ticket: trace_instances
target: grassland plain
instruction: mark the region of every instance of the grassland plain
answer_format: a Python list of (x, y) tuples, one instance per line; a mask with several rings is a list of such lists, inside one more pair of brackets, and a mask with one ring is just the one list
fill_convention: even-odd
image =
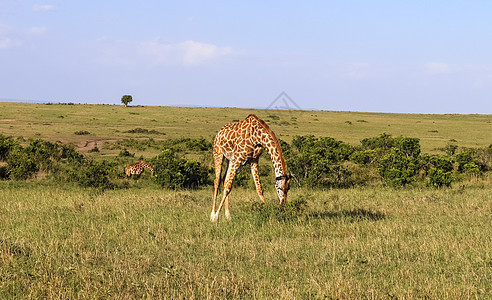
[(232, 220), (225, 222), (222, 213), (217, 224), (209, 221), (211, 189), (192, 191), (172, 191), (149, 187), (118, 190), (96, 193), (70, 185), (62, 186), (38, 182), (0, 182), (0, 299), (41, 298), (96, 299), (115, 298), (210, 299), (215, 298), (238, 299), (396, 298), (401, 299), (425, 298), (432, 299), (486, 299), (492, 297), (492, 215), (492, 187), (465, 186), (438, 190), (369, 188), (320, 191), (292, 189), (290, 199), (306, 205), (280, 210), (274, 200), (273, 190), (267, 189), (267, 206), (260, 207), (254, 190), (235, 189), (231, 197)]
[[(278, 137), (289, 142), (294, 135), (304, 135), (327, 136), (356, 145), (364, 138), (373, 137), (386, 133), (396, 136), (416, 137), (420, 139), (423, 152), (436, 152), (450, 143), (463, 147), (488, 147), (492, 142), (492, 115), (441, 115), (419, 114), (398, 114), (320, 111), (287, 111), (255, 109), (182, 107), (129, 106), (113, 105), (6, 103), (0, 103), (0, 133), (12, 136), (22, 136), (26, 138), (40, 138), (74, 144), (87, 151), (88, 141), (97, 146), (103, 151), (89, 155), (104, 156), (115, 156), (115, 151), (101, 149), (104, 141), (129, 138), (152, 138), (156, 140), (185, 137), (203, 137), (211, 141), (217, 132), (225, 123), (244, 119), (249, 113), (255, 113), (270, 124)], [(131, 132), (137, 128), (145, 129), (150, 132)], [(74, 134), (81, 131), (87, 134)]]
[[(283, 210), (278, 207), (271, 184), (266, 186), (267, 206), (260, 206), (254, 189), (234, 189), (231, 198), (232, 221), (226, 222), (221, 213), (218, 224), (208, 221), (211, 207), (211, 187), (190, 191), (162, 190), (145, 177), (140, 181), (131, 183), (127, 189), (109, 190), (103, 193), (48, 181), (0, 182), (0, 299), (38, 298), (168, 298), (206, 299), (217, 298), (240, 299), (293, 298), (398, 298), (483, 299), (492, 298), (492, 185), (489, 178), (457, 184), (447, 189), (414, 188), (396, 189), (369, 187), (338, 190), (312, 190), (293, 187), (289, 195), (292, 205)], [(0, 103), (0, 134), (77, 144), (85, 152), (89, 142), (100, 147), (102, 152), (84, 154), (100, 158), (115, 156), (118, 152), (101, 148), (101, 143), (118, 139), (201, 137), (211, 140), (219, 128), (228, 122), (241, 119), (253, 112), (267, 121), (280, 138), (289, 141), (295, 135), (329, 136), (356, 145), (361, 139), (376, 136), (384, 132), (397, 136), (419, 137), (424, 152), (434, 152), (451, 142), (462, 147), (486, 147), (492, 143), (492, 115), (434, 115), (309, 111), (281, 111), (222, 108), (147, 107), (135, 106)], [(136, 155), (156, 155), (146, 150)]]

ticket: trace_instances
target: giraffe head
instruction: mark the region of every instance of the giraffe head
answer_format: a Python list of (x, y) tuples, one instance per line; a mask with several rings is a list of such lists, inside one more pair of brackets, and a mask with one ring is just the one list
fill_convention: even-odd
[(283, 207), (286, 202), (287, 198), (287, 194), (290, 187), (291, 176), (286, 174), (276, 177), (276, 181), (275, 186), (279, 199), (281, 207), (282, 205)]

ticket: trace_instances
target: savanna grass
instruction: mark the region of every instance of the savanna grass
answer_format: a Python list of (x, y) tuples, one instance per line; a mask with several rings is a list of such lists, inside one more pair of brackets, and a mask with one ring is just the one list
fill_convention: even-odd
[[(420, 138), (423, 153), (435, 153), (450, 144), (462, 147), (488, 147), (492, 141), (492, 115), (446, 115), (424, 114), (401, 114), (327, 111), (298, 111), (228, 108), (180, 107), (151, 106), (95, 105), (80, 104), (72, 105), (21, 103), (0, 103), (0, 133), (11, 136), (22, 136), (26, 138), (41, 138), (54, 142), (73, 143), (82, 147), (88, 141), (95, 141), (100, 148), (105, 141), (129, 139), (150, 138), (161, 140), (173, 139), (185, 137), (197, 138), (204, 137), (207, 141), (211, 141), (219, 129), (228, 122), (242, 120), (252, 112), (268, 122), (279, 138), (288, 142), (296, 135), (313, 135), (319, 137), (331, 137), (353, 145), (359, 145), (362, 139), (373, 137), (386, 133), (396, 137), (400, 136)], [(90, 154), (98, 156), (116, 156), (119, 152), (102, 149), (100, 153)], [(89, 135), (75, 135), (76, 131), (86, 131)], [(149, 156), (144, 152), (138, 151), (137, 155)], [(141, 128), (142, 132), (132, 133), (136, 128)]]
[(491, 294), (492, 259), (491, 255), (492, 193), (490, 188), (412, 189), (399, 190), (376, 188), (318, 191), (294, 188), (289, 195), (290, 202), (285, 209), (279, 208), (273, 192), (267, 186), (267, 204), (261, 205), (254, 190), (237, 188), (231, 194), (231, 220), (226, 222), (222, 211), (216, 224), (209, 222), (212, 189), (192, 191), (171, 191), (154, 188), (135, 188), (97, 193), (71, 186), (55, 186), (50, 184), (0, 182), (0, 298), (135, 298), (192, 299), (225, 298), (233, 299), (298, 298), (440, 298), (445, 299), (488, 298)]

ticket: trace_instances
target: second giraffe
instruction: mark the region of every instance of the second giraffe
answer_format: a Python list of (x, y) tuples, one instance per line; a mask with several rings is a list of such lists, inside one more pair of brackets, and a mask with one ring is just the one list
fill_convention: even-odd
[(155, 177), (154, 170), (153, 166), (149, 163), (142, 160), (138, 162), (133, 164), (128, 165), (125, 169), (125, 173), (128, 177), (132, 177), (130, 176), (135, 175), (138, 179), (145, 169), (150, 170)]

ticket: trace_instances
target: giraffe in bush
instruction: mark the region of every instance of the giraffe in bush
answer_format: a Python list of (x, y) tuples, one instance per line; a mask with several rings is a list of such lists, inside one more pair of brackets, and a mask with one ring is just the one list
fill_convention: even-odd
[[(261, 201), (265, 202), (259, 178), (258, 167), (258, 160), (265, 147), (270, 156), (275, 170), (276, 181), (275, 186), (281, 207), (285, 204), (290, 184), (291, 177), (287, 172), (287, 168), (278, 139), (266, 123), (255, 115), (251, 114), (244, 120), (239, 122), (226, 124), (217, 134), (214, 141), (213, 150), (215, 169), (214, 191), (211, 217), (211, 221), (216, 221), (221, 208), (224, 203), (225, 216), (228, 220), (230, 216), (228, 202), (228, 197), (232, 187), (232, 183), (238, 168), (242, 165), (250, 164), (252, 175), (254, 179), (256, 190)], [(224, 181), (224, 189), (221, 202), (215, 212), (216, 201), (221, 180), (221, 169), (224, 156), (228, 161), (228, 166)]]
[(132, 176), (133, 175), (137, 176), (137, 180), (140, 176), (142, 172), (143, 173), (145, 169), (150, 170), (155, 177), (154, 170), (153, 166), (149, 163), (142, 160), (138, 162), (128, 165), (125, 169), (125, 174), (126, 174), (128, 178)]

